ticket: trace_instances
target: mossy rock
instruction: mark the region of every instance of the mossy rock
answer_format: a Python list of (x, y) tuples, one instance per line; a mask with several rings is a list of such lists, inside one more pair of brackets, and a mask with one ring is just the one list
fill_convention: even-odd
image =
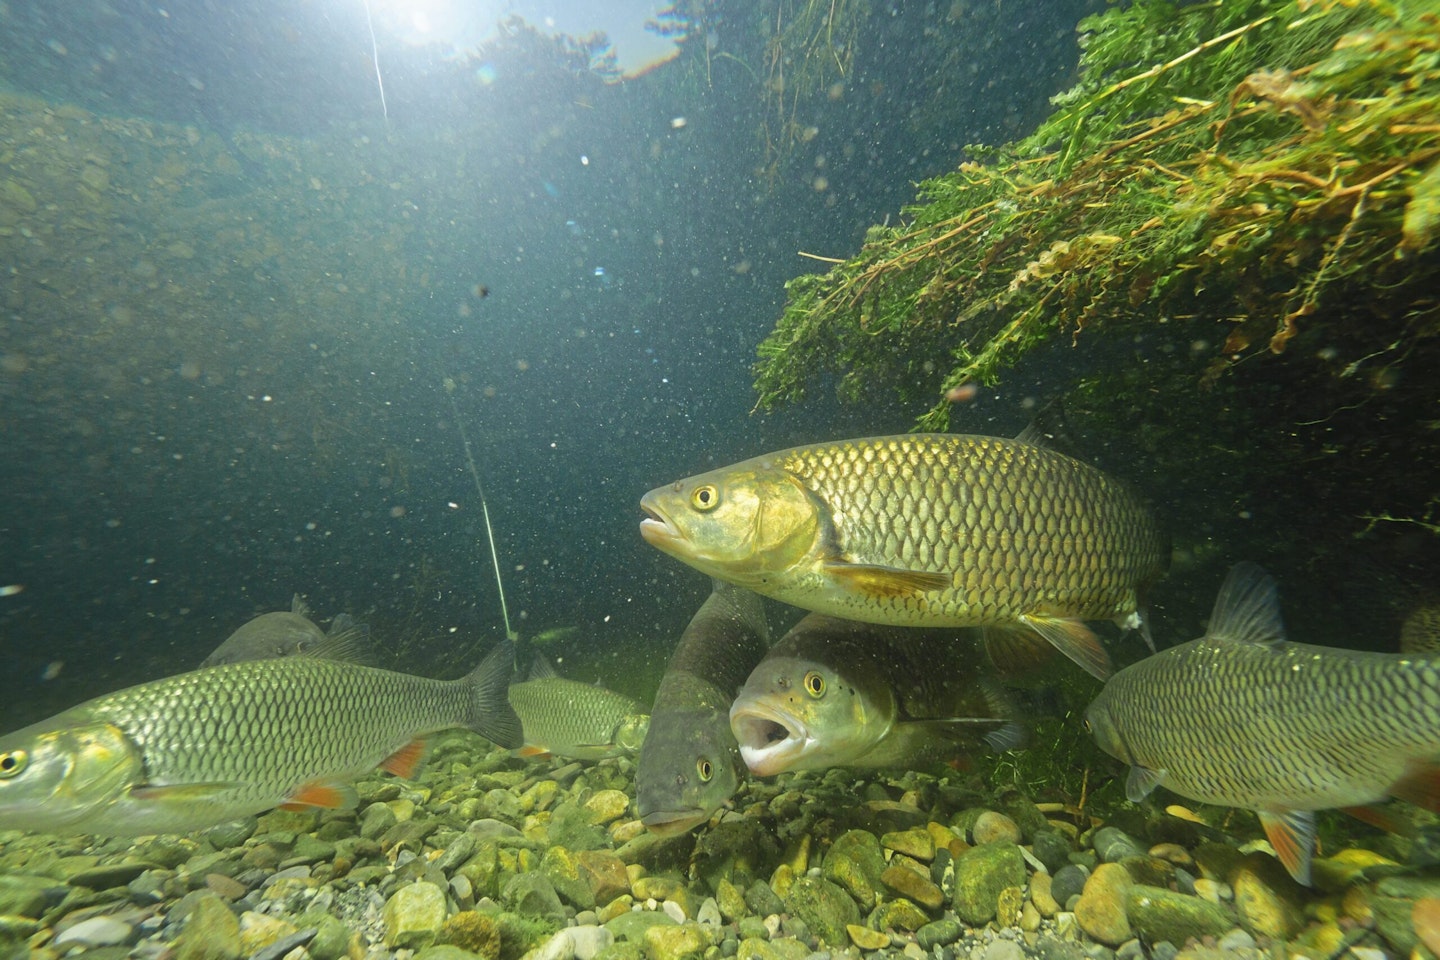
[(843, 888), (828, 880), (806, 876), (794, 881), (784, 902), (789, 912), (799, 917), (815, 935), (831, 947), (842, 948), (849, 943), (847, 925), (860, 923), (861, 917), (855, 902)]
[(1026, 879), (1025, 861), (1019, 847), (1011, 843), (998, 842), (970, 848), (955, 860), (955, 892), (953, 903), (957, 915), (970, 925), (983, 925), (995, 918), (1000, 895), (1008, 887), (1023, 887)]
[(1126, 913), (1132, 928), (1146, 943), (1166, 941), (1182, 946), (1187, 940), (1221, 935), (1236, 925), (1236, 918), (1225, 908), (1198, 897), (1179, 893), (1158, 887), (1136, 884), (1129, 888), (1126, 903)]

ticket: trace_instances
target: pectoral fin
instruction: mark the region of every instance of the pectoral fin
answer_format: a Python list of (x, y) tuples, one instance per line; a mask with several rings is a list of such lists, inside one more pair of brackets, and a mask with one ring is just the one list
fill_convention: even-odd
[(847, 590), (878, 599), (912, 596), (942, 590), (952, 585), (952, 578), (949, 574), (915, 571), (870, 564), (858, 564), (841, 561), (830, 561), (824, 564), (824, 572)]
[(1040, 634), (1059, 650), (1093, 676), (1103, 681), (1108, 678), (1111, 672), (1110, 660), (1098, 637), (1081, 620), (1029, 615), (1021, 615), (1020, 620)]
[(1267, 837), (1281, 862), (1296, 881), (1308, 887), (1311, 883), (1311, 861), (1314, 848), (1315, 832), (1314, 813), (1309, 811), (1283, 810), (1275, 812), (1260, 811), (1258, 815)]
[(134, 799), (161, 804), (182, 804), (213, 801), (230, 792), (242, 789), (244, 785), (236, 782), (200, 782), (166, 785), (138, 785), (131, 788), (130, 794)]
[(1155, 788), (1161, 784), (1166, 773), (1163, 769), (1155, 770), (1139, 765), (1132, 765), (1126, 783), (1126, 798), (1133, 803), (1138, 803), (1151, 793)]

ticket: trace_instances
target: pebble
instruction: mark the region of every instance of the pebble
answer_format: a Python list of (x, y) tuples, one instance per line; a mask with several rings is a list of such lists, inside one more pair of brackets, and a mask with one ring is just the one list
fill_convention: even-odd
[(120, 946), (130, 943), (136, 931), (131, 924), (107, 916), (97, 916), (79, 922), (62, 931), (56, 936), (51, 945), (57, 949), (66, 950), (76, 947)]
[(982, 956), (982, 960), (1025, 960), (1025, 954), (1020, 944), (1008, 939), (997, 939), (986, 947)]
[(245, 896), (248, 891), (247, 887), (230, 877), (217, 873), (210, 873), (205, 876), (205, 886), (219, 896), (226, 900), (233, 901)]
[(1051, 895), (1054, 901), (1063, 909), (1067, 907), (1071, 897), (1081, 895), (1090, 872), (1080, 865), (1071, 864), (1056, 872), (1052, 879), (1051, 888)]
[(845, 929), (851, 941), (857, 947), (863, 950), (881, 950), (890, 945), (892, 939), (884, 932), (872, 930), (859, 924), (850, 923), (846, 925)]
[(963, 932), (963, 927), (957, 920), (949, 919), (942, 919), (926, 924), (916, 931), (916, 941), (924, 950), (931, 951), (938, 947), (953, 943), (959, 939)]
[(445, 921), (447, 911), (444, 892), (433, 883), (421, 881), (398, 888), (386, 903), (383, 910), (384, 942), (390, 947), (415, 949), (431, 945)]
[(1075, 921), (1086, 934), (1103, 944), (1116, 946), (1132, 938), (1133, 934), (1125, 909), (1126, 896), (1133, 882), (1124, 868), (1114, 863), (1106, 863), (1099, 866), (1086, 882), (1075, 908)]
[(971, 829), (971, 835), (976, 845), (998, 842), (1006, 842), (1019, 845), (1022, 838), (1020, 827), (1009, 817), (1004, 814), (988, 810), (981, 813), (976, 819)]
[(1123, 831), (1115, 827), (1106, 826), (1096, 830), (1092, 840), (1092, 846), (1102, 862), (1109, 863), (1117, 862), (1127, 857), (1146, 855), (1146, 850), (1139, 842)]
[(1035, 873), (1030, 878), (1030, 901), (1042, 917), (1049, 919), (1059, 912), (1060, 907), (1052, 895), (1053, 885), (1053, 877), (1045, 873)]

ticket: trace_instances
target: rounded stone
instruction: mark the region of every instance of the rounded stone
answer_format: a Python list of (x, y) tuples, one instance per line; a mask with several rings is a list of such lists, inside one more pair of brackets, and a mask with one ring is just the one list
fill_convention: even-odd
[(1099, 866), (1086, 882), (1074, 911), (1076, 923), (1090, 937), (1113, 948), (1132, 938), (1133, 934), (1126, 912), (1126, 901), (1128, 892), (1133, 883), (1128, 873), (1119, 864), (1107, 863)]
[(432, 944), (446, 920), (446, 904), (444, 890), (432, 883), (420, 881), (398, 888), (386, 903), (382, 914), (385, 928), (384, 941), (387, 946), (400, 949), (418, 949)]
[(976, 845), (998, 842), (1020, 843), (1022, 836), (1020, 828), (1012, 819), (1004, 814), (987, 810), (979, 814), (971, 829), (971, 834)]
[(891, 939), (888, 935), (880, 931), (873, 930), (858, 924), (846, 924), (846, 931), (850, 939), (860, 950), (881, 950), (890, 945)]
[(948, 945), (958, 940), (963, 932), (963, 926), (956, 920), (947, 918), (928, 923), (916, 931), (916, 942), (927, 951), (933, 951), (936, 947)]
[(1223, 908), (1200, 898), (1178, 893), (1159, 887), (1137, 884), (1127, 890), (1126, 916), (1132, 928), (1146, 941), (1151, 943), (1165, 941), (1184, 945), (1188, 940), (1219, 936), (1234, 927), (1234, 918)]

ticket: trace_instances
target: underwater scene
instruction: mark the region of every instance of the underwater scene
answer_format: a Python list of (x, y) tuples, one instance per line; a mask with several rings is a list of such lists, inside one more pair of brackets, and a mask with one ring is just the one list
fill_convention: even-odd
[(679, 0), (0, 1), (0, 670), (0, 957), (168, 960), (1382, 960), (1440, 953), (1440, 0)]

